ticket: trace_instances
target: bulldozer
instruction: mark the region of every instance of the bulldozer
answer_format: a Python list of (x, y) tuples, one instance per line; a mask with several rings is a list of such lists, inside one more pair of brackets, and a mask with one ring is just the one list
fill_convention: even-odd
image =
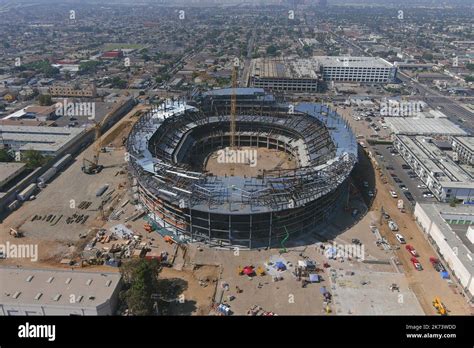
[(435, 297), (432, 303), (434, 307), (437, 311), (438, 314), (443, 315), (447, 315), (447, 311), (444, 305), (438, 297)]

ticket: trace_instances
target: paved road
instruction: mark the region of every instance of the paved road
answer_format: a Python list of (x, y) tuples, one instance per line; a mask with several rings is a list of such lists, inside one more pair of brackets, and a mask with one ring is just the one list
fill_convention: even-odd
[(256, 28), (252, 31), (252, 35), (249, 40), (247, 48), (247, 54), (244, 63), (244, 67), (241, 72), (241, 76), (239, 78), (239, 85), (242, 87), (248, 87), (249, 80), (250, 76), (250, 65), (254, 48), (256, 32)]

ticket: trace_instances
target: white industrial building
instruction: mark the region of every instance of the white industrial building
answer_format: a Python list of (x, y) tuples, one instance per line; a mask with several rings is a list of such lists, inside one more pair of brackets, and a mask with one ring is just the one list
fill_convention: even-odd
[(468, 205), (459, 205), (453, 208), (448, 204), (424, 204), (416, 203), (414, 214), (416, 221), (428, 239), (435, 247), (438, 252), (453, 275), (459, 282), (463, 288), (463, 292), (468, 298), (472, 302), (474, 294), (474, 283), (473, 279), (474, 269), (474, 263), (473, 256), (474, 249), (472, 231), (472, 227), (474, 224), (474, 206)]
[(451, 143), (454, 151), (456, 155), (456, 160), (462, 163), (470, 165), (474, 165), (474, 137), (451, 137)]
[(384, 83), (390, 83), (395, 81), (397, 72), (397, 67), (382, 58), (374, 57), (332, 56), (316, 56), (312, 58), (321, 65), (322, 78), (327, 81), (344, 82)]
[(119, 292), (121, 287), (121, 273), (87, 272), (72, 270), (27, 269), (12, 267), (1, 267), (0, 272), (0, 282), (1, 286), (0, 299), (0, 315), (8, 316), (21, 315), (27, 316), (40, 315), (115, 315)]
[(317, 92), (319, 78), (319, 67), (317, 63), (310, 59), (285, 59), (260, 58), (253, 59), (251, 63), (250, 84), (252, 87), (269, 89), (277, 91)]
[(0, 128), (3, 139), (4, 146), (16, 152), (17, 151), (22, 152), (28, 150), (35, 150), (41, 152), (42, 154), (54, 156), (62, 149), (67, 147), (76, 142), (81, 136), (85, 135), (86, 131), (84, 128), (54, 127), (34, 126), (8, 126), (2, 125)]
[(467, 136), (468, 133), (445, 117), (433, 116), (440, 114), (429, 112), (423, 112), (418, 115), (421, 117), (386, 117), (385, 121), (391, 129), (392, 133), (396, 134), (411, 135), (421, 135), (430, 136), (434, 135), (451, 136)]
[(467, 169), (462, 167), (457, 164), (443, 151), (436, 146), (432, 138), (421, 136), (415, 136), (397, 135), (394, 139), (393, 145), (399, 152), (402, 157), (429, 189), (437, 199), (443, 202), (448, 202), (454, 199), (461, 200), (464, 202), (474, 202), (474, 180), (473, 173)]

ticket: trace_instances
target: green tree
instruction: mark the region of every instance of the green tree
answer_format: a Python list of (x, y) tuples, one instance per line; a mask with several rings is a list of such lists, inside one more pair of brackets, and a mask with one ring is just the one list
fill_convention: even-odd
[(112, 88), (116, 88), (123, 89), (127, 87), (127, 81), (121, 79), (120, 77), (116, 76), (114, 77), (113, 77), (111, 81), (112, 87)]
[(26, 162), (26, 167), (29, 169), (34, 169), (43, 166), (48, 160), (48, 158), (42, 155), (39, 151), (33, 150), (26, 150), (22, 155), (22, 160), (25, 164)]
[(12, 162), (14, 159), (8, 152), (6, 149), (0, 149), (0, 162)]
[(79, 74), (85, 74), (92, 73), (96, 72), (99, 67), (101, 64), (101, 62), (97, 61), (86, 61), (88, 62), (84, 62), (80, 63), (79, 68)]
[(426, 52), (422, 55), (422, 59), (426, 60), (427, 61), (432, 61), (433, 57), (433, 54), (428, 52)]
[(53, 104), (52, 98), (51, 95), (47, 94), (43, 94), (45, 95), (40, 95), (38, 100), (40, 105), (43, 106), (49, 106)]
[(144, 259), (139, 259), (137, 260), (132, 260), (123, 264), (121, 271), (123, 278), (125, 284), (120, 296), (127, 306), (128, 309), (132, 315), (151, 315), (154, 313), (153, 309), (154, 301), (151, 296), (157, 291), (158, 274), (161, 270), (161, 267), (158, 261), (154, 260), (149, 261)]
[(468, 82), (474, 82), (474, 75), (470, 75), (470, 76), (465, 77), (465, 81)]
[(266, 52), (268, 55), (275, 56), (277, 54), (278, 50), (278, 48), (274, 45), (270, 45), (269, 47), (268, 45)]

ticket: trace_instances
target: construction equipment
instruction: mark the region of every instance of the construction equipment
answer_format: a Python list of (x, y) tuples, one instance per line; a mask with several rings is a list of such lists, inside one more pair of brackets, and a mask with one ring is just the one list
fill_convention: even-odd
[(435, 297), (432, 303), (435, 308), (436, 309), (438, 314), (443, 315), (447, 315), (447, 311), (444, 305), (438, 297)]
[(144, 226), (145, 231), (149, 233), (153, 232), (154, 230), (153, 226), (151, 224), (147, 223), (145, 223)]
[(175, 242), (171, 236), (166, 235), (165, 237), (164, 235), (164, 241), (167, 243), (171, 244), (175, 243)]
[(17, 229), (11, 228), (10, 227), (10, 231), (9, 234), (15, 238), (19, 238), (23, 237), (23, 233), (16, 230)]
[(102, 146), (102, 141), (98, 139), (102, 136), (102, 127), (106, 124), (110, 117), (114, 114), (114, 110), (113, 110), (107, 114), (101, 122), (95, 122), (94, 129), (94, 137), (93, 156), (92, 160), (84, 157), (83, 160), (82, 171), (86, 174), (90, 174), (88, 175), (100, 173), (104, 167), (101, 165), (99, 165), (99, 158), (100, 152), (105, 152), (105, 150)]

